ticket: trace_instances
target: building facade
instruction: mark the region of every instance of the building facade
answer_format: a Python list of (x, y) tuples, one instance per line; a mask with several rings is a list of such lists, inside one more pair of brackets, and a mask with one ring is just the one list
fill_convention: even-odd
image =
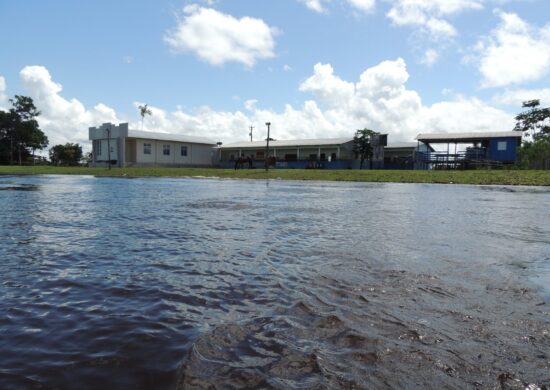
[(216, 163), (216, 143), (208, 138), (134, 130), (129, 130), (127, 122), (117, 125), (106, 123), (98, 127), (89, 127), (89, 139), (92, 143), (92, 161), (91, 166), (100, 167), (108, 166), (110, 161), (112, 166), (122, 167), (143, 166), (211, 166)]
[(334, 138), (330, 139), (311, 139), (270, 141), (268, 150), (266, 141), (242, 142), (220, 146), (220, 166), (224, 168), (233, 168), (240, 159), (257, 168), (264, 167), (267, 159), (270, 166), (281, 168), (320, 168), (345, 169), (350, 167), (350, 162), (353, 157), (353, 138)]

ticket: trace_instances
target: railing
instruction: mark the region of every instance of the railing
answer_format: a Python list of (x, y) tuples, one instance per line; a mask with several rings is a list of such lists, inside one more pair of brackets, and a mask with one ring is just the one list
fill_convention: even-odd
[(416, 152), (416, 162), (419, 163), (431, 165), (435, 169), (462, 169), (484, 167), (502, 167), (503, 163), (500, 161), (491, 160), (487, 159), (485, 151), (481, 150), (469, 150), (455, 153), (437, 152)]

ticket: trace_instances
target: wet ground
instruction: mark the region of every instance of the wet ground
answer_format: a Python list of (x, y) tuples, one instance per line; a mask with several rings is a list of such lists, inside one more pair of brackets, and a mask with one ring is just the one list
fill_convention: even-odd
[(49, 176), (40, 177), (0, 177), (0, 270), (4, 278), (0, 287), (0, 389), (41, 388), (282, 388), (436, 388), (532, 389), (550, 387), (550, 188), (380, 184), (265, 182), (169, 179), (122, 179)]

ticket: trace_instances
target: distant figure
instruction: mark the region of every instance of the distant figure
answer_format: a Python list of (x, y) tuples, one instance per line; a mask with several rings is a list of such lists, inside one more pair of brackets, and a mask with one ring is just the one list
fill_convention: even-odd
[(248, 163), (249, 169), (252, 169), (253, 167), (253, 161), (251, 156), (248, 156)]
[(236, 157), (235, 159), (235, 163), (234, 170), (237, 170), (239, 167), (240, 157)]

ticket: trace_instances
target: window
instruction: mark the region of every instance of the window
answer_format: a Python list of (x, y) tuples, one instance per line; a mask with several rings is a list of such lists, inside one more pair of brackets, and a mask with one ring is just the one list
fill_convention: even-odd
[(170, 155), (170, 146), (169, 144), (165, 144), (164, 146), (163, 144), (163, 155), (168, 156)]
[(497, 150), (500, 151), (506, 151), (507, 149), (507, 142), (505, 141), (498, 141), (497, 146)]
[(150, 143), (144, 143), (143, 146), (143, 153), (146, 155), (150, 155), (151, 153), (152, 148)]
[(187, 146), (181, 146), (181, 156), (182, 156), (186, 157), (187, 155)]
[(97, 140), (99, 141), (96, 141), (97, 151), (96, 149), (96, 154), (98, 157), (101, 156), (102, 152), (102, 147), (101, 149), (102, 144), (101, 140)]

